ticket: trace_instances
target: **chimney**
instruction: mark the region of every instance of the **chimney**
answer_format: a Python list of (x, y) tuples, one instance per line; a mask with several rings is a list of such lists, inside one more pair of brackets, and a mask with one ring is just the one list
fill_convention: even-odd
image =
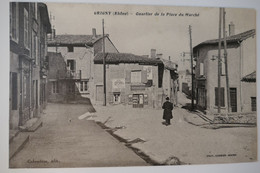
[(156, 58), (156, 49), (151, 49), (151, 58)]
[(229, 36), (235, 35), (235, 26), (232, 21), (229, 25)]
[(94, 28), (92, 28), (92, 34), (93, 36), (91, 37), (96, 38), (97, 37), (96, 33), (96, 29)]
[(171, 57), (169, 55), (169, 61), (171, 61)]

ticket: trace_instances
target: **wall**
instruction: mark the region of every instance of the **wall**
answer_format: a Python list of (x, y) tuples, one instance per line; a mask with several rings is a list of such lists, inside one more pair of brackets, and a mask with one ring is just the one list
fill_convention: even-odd
[[(134, 94), (147, 94), (148, 96), (148, 105), (144, 105), (150, 107), (161, 107), (162, 102), (164, 101), (162, 96), (163, 92), (162, 88), (158, 89), (158, 66), (149, 66), (152, 67), (152, 76), (153, 84), (151, 87), (147, 87), (146, 86), (144, 90), (131, 90), (131, 86), (132, 84), (128, 81), (127, 77), (130, 73), (131, 71), (136, 70), (144, 70), (144, 66), (143, 65), (135, 64), (121, 64), (117, 65), (107, 65), (106, 71), (107, 75), (106, 74), (107, 82), (107, 103), (113, 104), (113, 101), (112, 96), (113, 92), (121, 92), (122, 95), (121, 102), (122, 103), (126, 105), (130, 105), (129, 104), (128, 96)], [(101, 64), (95, 64), (95, 71), (94, 82), (95, 88), (98, 84), (103, 86), (103, 65)], [(117, 90), (113, 89), (112, 87), (112, 83), (113, 79), (121, 79), (125, 80), (125, 88)], [(97, 95), (97, 91), (95, 91), (92, 99), (93, 103), (98, 104), (102, 104), (103, 100), (99, 102), (97, 100), (96, 102)]]
[[(44, 16), (44, 14), (41, 14), (39, 8), (35, 17), (33, 10), (36, 3), (31, 3), (21, 2), (17, 3), (18, 7), (17, 13), (18, 15), (14, 18), (17, 20), (17, 24), (16, 28), (18, 32), (18, 40), (13, 40), (10, 36), (10, 82), (11, 82), (13, 73), (17, 73), (17, 88), (16, 92), (18, 105), (17, 110), (13, 110), (10, 106), (10, 129), (17, 129), (19, 125), (23, 125), (27, 120), (33, 117), (37, 116), (41, 109), (45, 107), (46, 105), (45, 95), (43, 95), (45, 92), (44, 87), (40, 88), (40, 84), (46, 84), (46, 79), (41, 78), (41, 69), (43, 69), (44, 59), (46, 55), (46, 32), (47, 27), (42, 21), (43, 18), (48, 18), (48, 16)], [(25, 40), (24, 33), (25, 29), (24, 20), (24, 12), (25, 8), (28, 12), (28, 46), (25, 46)], [(34, 47), (32, 40), (34, 35), (38, 35), (36, 41), (38, 46)], [(34, 87), (34, 81), (38, 81), (38, 85)], [(10, 90), (15, 86), (10, 83)], [(12, 98), (12, 92), (10, 92), (10, 101)], [(34, 56), (33, 52), (37, 50), (37, 52)], [(40, 100), (40, 96), (42, 96), (42, 103)], [(35, 94), (36, 88), (39, 91)], [(34, 99), (38, 98), (37, 103)], [(32, 58), (35, 61), (31, 61)], [(11, 4), (10, 8), (13, 6)], [(39, 105), (40, 102), (42, 105)]]
[[(78, 80), (78, 82), (75, 81), (76, 87), (77, 92), (80, 96), (90, 98), (94, 98), (95, 87), (94, 84), (94, 73), (101, 73), (99, 72), (101, 71), (95, 72), (94, 59), (94, 55), (99, 52), (102, 51), (102, 38), (95, 43), (93, 47), (87, 47), (89, 48), (83, 47), (74, 47), (74, 51), (72, 52), (68, 52), (68, 50), (67, 46), (52, 47), (48, 47), (48, 51), (51, 52), (56, 52), (61, 53), (66, 63), (68, 59), (75, 60), (76, 62), (76, 70), (78, 74), (81, 69), (81, 80)], [(106, 52), (118, 52), (110, 40), (106, 37), (105, 42), (105, 48)], [(79, 88), (80, 81), (88, 81), (88, 91), (80, 91)]]
[[(19, 109), (20, 101), (19, 97), (20, 89), (20, 82), (18, 82), (22, 79), (20, 79), (19, 70), (19, 58), (17, 54), (10, 52), (10, 72), (9, 76), (10, 80), (10, 87), (9, 94), (10, 98), (13, 98), (12, 91), (13, 87), (17, 86), (16, 87), (16, 91), (17, 93), (14, 97), (18, 98), (16, 100), (15, 99), (17, 106), (16, 108), (12, 108), (12, 99), (9, 99), (9, 110), (10, 114), (9, 119), (9, 125), (10, 129), (14, 129), (18, 127), (19, 121)], [(17, 75), (17, 82), (16, 84), (12, 83), (12, 77), (13, 73), (16, 73)]]
[(252, 83), (242, 82), (242, 99), (243, 97), (242, 104), (242, 111), (245, 112), (252, 112), (251, 107), (251, 97), (257, 97), (257, 91), (256, 87), (257, 89), (256, 83)]
[[(213, 55), (218, 55), (218, 51), (216, 50), (212, 50), (208, 52), (208, 56), (207, 71), (208, 71), (207, 76), (207, 91), (210, 93), (207, 107), (213, 112), (217, 112), (217, 106), (215, 106), (215, 87), (218, 87), (218, 62), (217, 60), (213, 61), (209, 59), (211, 59)], [(233, 48), (227, 50), (228, 54), (228, 67), (229, 83), (229, 87), (232, 88), (236, 88), (237, 90), (237, 111), (241, 111), (239, 109), (241, 106), (239, 94), (240, 92), (240, 78), (239, 73), (240, 75), (240, 70), (238, 67), (240, 66), (239, 53), (239, 48)], [(225, 106), (221, 108), (221, 112), (227, 112), (227, 101), (226, 80), (226, 76), (221, 75), (221, 87), (224, 87), (225, 99)], [(223, 56), (223, 49), (221, 55)]]
[[(243, 41), (241, 45), (238, 43), (228, 45), (227, 54), (228, 52), (228, 58), (229, 88), (237, 88), (237, 112), (244, 112), (249, 110), (248, 106), (244, 110), (243, 107), (244, 103), (248, 104), (249, 100), (248, 101), (249, 96), (245, 94), (254, 95), (255, 89), (249, 92), (243, 85), (248, 85), (241, 82), (241, 78), (245, 75), (245, 71), (251, 72), (255, 71), (255, 59), (256, 55), (255, 42), (255, 38), (248, 38), (247, 40)], [(200, 48), (196, 54), (198, 58), (197, 59), (197, 63), (195, 71), (196, 77), (197, 79), (201, 77), (200, 74), (200, 63), (204, 63), (204, 76), (206, 80), (205, 82), (207, 93), (207, 110), (211, 113), (217, 113), (217, 106), (215, 106), (215, 87), (218, 87), (218, 61), (217, 57), (218, 53), (217, 46), (212, 46), (208, 45)], [(225, 106), (221, 108), (221, 112), (227, 112), (227, 98), (226, 83), (226, 79), (225, 75), (221, 75), (221, 87), (224, 87), (225, 99)], [(221, 53), (222, 58), (224, 58), (223, 51), (224, 51), (222, 48)], [(249, 69), (248, 67), (248, 63), (251, 64)], [(256, 86), (252, 86), (253, 89)], [(222, 69), (225, 65), (223, 64)]]

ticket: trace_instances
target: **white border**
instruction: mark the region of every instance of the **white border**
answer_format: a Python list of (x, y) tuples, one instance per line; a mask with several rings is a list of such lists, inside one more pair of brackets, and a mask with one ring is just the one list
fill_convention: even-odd
[[(204, 173), (220, 173), (218, 172), (225, 173), (225, 172), (232, 173), (258, 173), (260, 170), (260, 162), (248, 163), (205, 165), (179, 166), (164, 166), (142, 167), (126, 167), (104, 168), (64, 168), (52, 169), (48, 168), (42, 169), (8, 169), (9, 151), (8, 146), (9, 136), (8, 138), (9, 106), (8, 97), (9, 91), (9, 21), (9, 0), (0, 0), (0, 19), (1, 23), (0, 32), (1, 43), (0, 50), (0, 63), (1, 61), (0, 74), (1, 85), (0, 92), (1, 109), (0, 118), (0, 128), (1, 126), (0, 135), (0, 173), (13, 172), (60, 172), (64, 173), (71, 172), (120, 172), (128, 173), (137, 172), (179, 172), (184, 173), (188, 172), (197, 173), (195, 172)], [(74, 1), (70, 0), (44, 0), (44, 2), (82, 2), (95, 3), (118, 4), (128, 4), (151, 5), (162, 5), (185, 6), (210, 7), (223, 7), (246, 8), (254, 8), (257, 12), (257, 43), (259, 43), (259, 26), (260, 18), (259, 14), (260, 10), (260, 0), (187, 0), (123, 0), (78, 0)], [(259, 44), (257, 44), (257, 50), (260, 50)], [(259, 61), (257, 61), (257, 66), (259, 66)], [(257, 81), (259, 81), (259, 75), (257, 77)], [(260, 134), (258, 129), (258, 139)], [(258, 110), (260, 110), (259, 103), (258, 105)], [(259, 68), (256, 73), (259, 74)], [(258, 103), (260, 100), (258, 95)], [(258, 117), (258, 125), (260, 122)], [(258, 151), (258, 159), (259, 157), (259, 149)], [(26, 0), (29, 1), (34, 2), (31, 0)], [(40, 2), (39, 0), (33, 0)], [(258, 143), (258, 149), (259, 147), (259, 141)]]

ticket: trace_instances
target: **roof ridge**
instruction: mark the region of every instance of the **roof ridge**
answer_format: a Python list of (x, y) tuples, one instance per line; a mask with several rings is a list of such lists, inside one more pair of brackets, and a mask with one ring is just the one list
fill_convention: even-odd
[[(249, 30), (242, 32), (238, 34), (233, 35), (226, 37), (226, 40), (230, 42), (231, 41), (243, 41), (252, 36), (255, 35), (255, 29), (250, 29), (252, 30)], [(219, 41), (218, 37), (217, 39), (210, 39), (202, 42), (198, 44), (193, 48), (195, 48), (201, 45), (206, 44), (213, 44)], [(222, 36), (221, 41), (225, 40), (224, 39)]]

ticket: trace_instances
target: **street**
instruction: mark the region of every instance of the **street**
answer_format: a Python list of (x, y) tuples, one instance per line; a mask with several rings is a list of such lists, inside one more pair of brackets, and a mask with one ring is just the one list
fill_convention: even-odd
[[(176, 165), (228, 163), (257, 161), (257, 141), (256, 139), (257, 127), (245, 127), (223, 128), (218, 129), (204, 128), (198, 124), (206, 124), (206, 122), (194, 114), (178, 106), (173, 109), (173, 117), (171, 126), (166, 126), (162, 124), (162, 109), (136, 108), (130, 106), (118, 105), (111, 105), (105, 106), (94, 105), (96, 112), (92, 112), (92, 106), (80, 104), (55, 104), (49, 103), (45, 112), (42, 116), (43, 126), (35, 132), (30, 135), (30, 141), (21, 152), (10, 161), (10, 167), (89, 167), (114, 166)], [(187, 100), (180, 95), (179, 100), (183, 105)], [(188, 119), (198, 125), (192, 124), (186, 120)], [(138, 151), (135, 154), (133, 150)]]
[(130, 107), (126, 107), (121, 105), (111, 106), (108, 108), (101, 107), (96, 107), (97, 113), (93, 119), (105, 123), (106, 126), (119, 129), (113, 133), (129, 141), (139, 138), (144, 142), (139, 142), (132, 145), (132, 146), (141, 150), (153, 160), (161, 164), (167, 164), (166, 160), (173, 157), (178, 158), (182, 164), (204, 164), (223, 163), (246, 162), (256, 161), (257, 157), (257, 144), (256, 135), (257, 131), (256, 127), (244, 128), (246, 127), (213, 129), (208, 129), (193, 125), (185, 121), (185, 116), (192, 116), (194, 115), (179, 107), (175, 107), (173, 111), (174, 117), (172, 120), (172, 125), (166, 126), (162, 124), (162, 110), (148, 109), (134, 109)]
[(79, 167), (122, 166), (134, 166), (147, 165), (147, 163), (139, 157), (132, 151), (118, 141), (102, 129), (93, 121), (78, 120), (78, 117), (91, 109), (91, 106), (80, 104), (48, 104), (47, 108), (42, 116), (43, 126), (35, 132), (30, 134), (30, 141), (14, 158), (10, 160), (10, 168), (29, 168), (33, 167), (37, 168), (50, 167)]

